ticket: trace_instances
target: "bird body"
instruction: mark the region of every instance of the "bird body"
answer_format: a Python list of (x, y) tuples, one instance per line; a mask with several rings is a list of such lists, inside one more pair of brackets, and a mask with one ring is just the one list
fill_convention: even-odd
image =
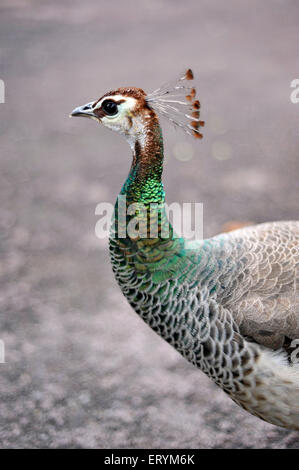
[[(97, 101), (88, 104), (84, 114), (83, 107), (74, 109), (73, 115), (87, 115), (126, 136), (133, 153), (131, 169), (120, 194), (125, 200), (126, 209), (133, 205), (138, 208), (131, 213), (127, 210), (121, 224), (111, 231), (109, 245), (112, 268), (121, 290), (137, 314), (155, 331), (184, 357), (214, 380), (234, 401), (251, 413), (273, 424), (299, 430), (299, 365), (290, 362), (292, 340), (299, 338), (298, 276), (299, 254), (299, 222), (273, 222), (245, 228), (204, 240), (189, 241), (175, 235), (165, 210), (165, 196), (162, 181), (163, 157), (163, 140), (157, 110), (195, 137), (201, 137), (200, 128), (204, 124), (199, 119), (199, 103), (195, 98), (195, 88), (187, 88), (181, 83), (194, 77), (189, 69), (176, 87), (165, 86), (148, 96), (138, 88), (123, 88), (108, 93)], [(139, 229), (144, 228), (143, 236), (127, 231), (125, 237), (119, 235), (122, 229), (130, 227), (137, 212)], [(115, 221), (120, 221), (119, 197), (115, 206)], [(157, 222), (157, 233), (151, 237), (151, 221)], [(179, 106), (187, 105), (182, 118)], [(175, 93), (185, 93), (185, 101)], [(140, 210), (140, 203), (145, 210)]]

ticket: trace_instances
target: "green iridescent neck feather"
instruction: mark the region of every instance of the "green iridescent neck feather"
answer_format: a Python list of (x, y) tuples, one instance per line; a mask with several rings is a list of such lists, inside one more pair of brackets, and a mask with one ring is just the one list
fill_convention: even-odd
[[(163, 185), (161, 180), (163, 168), (163, 141), (162, 132), (158, 120), (152, 121), (150, 127), (145, 125), (143, 134), (135, 142), (133, 148), (133, 160), (129, 174), (117, 200), (115, 207), (114, 221), (115, 229), (114, 234), (115, 238), (128, 238), (128, 241), (136, 240), (140, 237), (144, 243), (153, 243), (161, 239), (168, 240), (174, 238), (173, 229), (168, 220), (164, 205), (165, 197)], [(138, 236), (135, 230), (136, 226), (136, 221), (138, 226)]]
[(129, 175), (120, 193), (126, 196), (128, 203), (137, 202), (147, 205), (151, 203), (160, 203), (164, 202), (165, 196), (163, 185), (161, 180), (163, 168), (163, 161), (164, 153), (162, 132), (158, 122), (157, 122), (150, 131), (145, 132), (145, 137), (142, 135), (144, 142), (142, 145), (139, 140), (136, 140), (133, 153), (133, 160)]

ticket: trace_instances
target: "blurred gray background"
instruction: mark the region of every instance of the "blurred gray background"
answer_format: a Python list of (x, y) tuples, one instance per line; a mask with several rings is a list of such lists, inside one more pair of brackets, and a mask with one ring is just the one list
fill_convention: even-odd
[(122, 138), (88, 120), (69, 119), (68, 114), (74, 107), (95, 99), (114, 87), (132, 85), (151, 91), (189, 67), (194, 70), (206, 126), (203, 140), (193, 142), (163, 122), (167, 159), (164, 176), (168, 202), (204, 202), (204, 236), (210, 236), (236, 223), (298, 218), (298, 190), (299, 106), (290, 102), (291, 80), (298, 78), (299, 4), (297, 0), (210, 1), (143, 0), (136, 1), (62, 0), (58, 1), (0, 0), (0, 77), (6, 84), (6, 102), (0, 105), (0, 199), (0, 248), (1, 252), (0, 337), (6, 345), (6, 363), (0, 365), (0, 447), (197, 448), (299, 448), (299, 435), (263, 422), (241, 410), (204, 375), (189, 364), (149, 329), (127, 305), (112, 276), (107, 250), (107, 240), (98, 240), (94, 234), (96, 205), (101, 201), (113, 202), (127, 174), (130, 163), (130, 149)]

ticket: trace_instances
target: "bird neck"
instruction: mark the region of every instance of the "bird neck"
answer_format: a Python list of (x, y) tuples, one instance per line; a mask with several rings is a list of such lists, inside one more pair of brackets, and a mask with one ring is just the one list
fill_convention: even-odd
[(133, 140), (129, 140), (132, 149), (133, 155), (132, 165), (126, 181), (121, 191), (121, 195), (125, 195), (128, 203), (141, 203), (147, 206), (152, 203), (162, 204), (165, 198), (163, 186), (161, 179), (163, 168), (163, 156), (164, 156), (162, 132), (157, 118), (151, 115), (151, 119), (145, 120), (142, 130)]
[[(143, 121), (140, 132), (132, 140), (128, 138), (133, 154), (131, 169), (119, 195), (115, 206), (114, 219), (117, 222), (114, 234), (115, 238), (122, 238), (125, 232), (128, 238), (127, 241), (133, 241), (140, 237), (146, 243), (153, 243), (148, 239), (156, 239), (157, 244), (161, 238), (164, 240), (172, 240), (174, 236), (173, 228), (168, 219), (165, 206), (165, 195), (163, 185), (161, 180), (163, 168), (163, 139), (161, 130), (158, 119), (155, 114), (149, 113)], [(134, 225), (138, 221), (139, 234), (137, 237), (135, 227), (133, 232), (128, 229)]]

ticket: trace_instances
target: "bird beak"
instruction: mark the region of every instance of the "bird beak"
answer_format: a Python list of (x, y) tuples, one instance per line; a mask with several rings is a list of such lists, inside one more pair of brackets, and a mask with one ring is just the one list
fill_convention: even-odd
[(93, 107), (94, 102), (90, 102), (82, 106), (80, 106), (74, 109), (69, 116), (71, 117), (78, 116), (98, 119), (94, 112), (93, 111)]

